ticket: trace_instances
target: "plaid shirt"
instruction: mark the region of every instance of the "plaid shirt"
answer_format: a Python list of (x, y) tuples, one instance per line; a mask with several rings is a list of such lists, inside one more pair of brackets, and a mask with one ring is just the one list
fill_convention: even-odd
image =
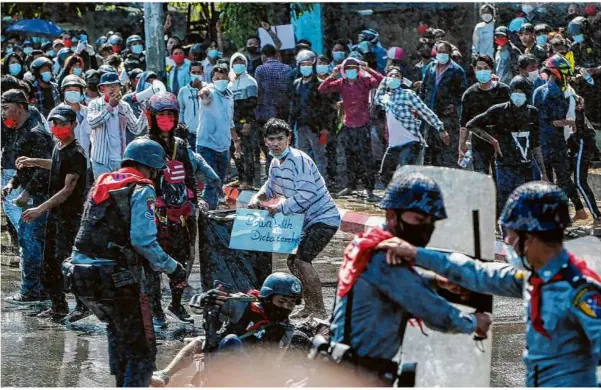
[(256, 110), (256, 120), (266, 121), (274, 117), (288, 118), (289, 103), (287, 75), (293, 68), (274, 59), (270, 59), (256, 69), (255, 76), (258, 86), (258, 102)]
[(419, 98), (415, 92), (409, 89), (398, 88), (393, 90), (387, 87), (387, 79), (384, 79), (378, 88), (374, 99), (377, 104), (387, 111), (390, 111), (398, 121), (402, 124), (405, 129), (424, 143), (423, 137), (420, 131), (422, 121), (417, 118), (417, 114), (428, 123), (439, 131), (443, 131), (443, 123), (432, 110), (428, 108), (424, 102)]
[[(35, 90), (35, 94), (37, 101), (37, 106), (38, 110), (42, 115), (43, 117), (47, 117), (51, 110), (51, 109), (47, 110), (45, 107), (44, 95), (43, 88), (40, 86), (38, 81), (35, 81), (33, 85)], [(61, 103), (60, 90), (57, 83), (50, 82), (50, 89), (51, 89), (54, 102), (51, 108), (55, 107)]]

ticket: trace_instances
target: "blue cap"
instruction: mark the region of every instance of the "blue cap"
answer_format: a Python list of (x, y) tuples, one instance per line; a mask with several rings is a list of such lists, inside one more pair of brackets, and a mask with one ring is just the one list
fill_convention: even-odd
[(114, 84), (120, 84), (119, 75), (115, 72), (110, 72), (103, 74), (100, 79), (100, 84), (99, 82), (98, 86)]
[(379, 206), (384, 209), (393, 209), (409, 211), (416, 211), (426, 215), (432, 216), (435, 220), (441, 220), (447, 218), (446, 210), (444, 204), (442, 193), (437, 183), (432, 179), (418, 172), (395, 174), (392, 180), (389, 184)]

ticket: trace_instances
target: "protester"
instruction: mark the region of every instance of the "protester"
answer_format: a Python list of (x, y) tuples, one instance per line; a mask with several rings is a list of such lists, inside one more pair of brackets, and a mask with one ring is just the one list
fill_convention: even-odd
[[(462, 97), (462, 107), (460, 137), (459, 142), (458, 161), (461, 161), (467, 151), (466, 143), (468, 138), (468, 130), (465, 125), (476, 116), (483, 113), (491, 107), (497, 104), (504, 103), (509, 101), (509, 87), (505, 84), (492, 78), (495, 65), (491, 57), (484, 55), (476, 58), (473, 64), (475, 75), (478, 82), (466, 90)], [(479, 137), (472, 137), (471, 142), (474, 170), (481, 173), (490, 174), (496, 178), (494, 158), (495, 160), (495, 152), (493, 146)]]
[(489, 4), (485, 4), (480, 7), (480, 17), (482, 18), (482, 22), (477, 23), (474, 29), (472, 39), (472, 58), (482, 55), (487, 55), (492, 58), (494, 57), (494, 51), (495, 9), (493, 5)]
[(87, 162), (86, 166), (91, 169), (90, 157), (90, 148), (91, 142), (90, 137), (91, 133), (91, 129), (87, 119), (88, 108), (81, 104), (84, 96), (84, 92), (86, 88), (86, 83), (80, 76), (70, 75), (63, 79), (61, 86), (61, 92), (64, 97), (64, 103), (71, 107), (74, 111), (76, 120), (75, 121), (74, 136), (84, 153)]
[[(50, 136), (29, 113), (28, 106), (28, 101), (24, 92), (15, 88), (2, 93), (2, 106), (3, 128), (3, 143), (2, 163), (3, 175), (5, 169), (17, 169), (15, 174), (5, 185), (3, 176), (2, 199), (6, 200), (13, 190), (21, 188), (21, 192), (15, 200), (17, 206), (27, 209), (41, 205), (46, 199), (49, 176), (45, 169), (30, 167), (16, 167), (16, 160), (22, 156), (46, 159), (50, 158), (54, 144)], [(6, 298), (6, 302), (16, 304), (30, 304), (48, 299), (43, 290), (41, 281), (44, 235), (46, 216), (44, 215), (28, 223), (13, 222), (13, 226), (18, 226), (18, 232), (19, 244), (22, 249), (21, 264), (21, 282), (20, 291)], [(8, 132), (12, 133), (8, 140), (4, 140)], [(12, 141), (11, 143), (4, 146), (5, 141)], [(23, 215), (19, 215), (22, 221)]]
[(24, 62), (20, 56), (15, 53), (12, 53), (4, 57), (2, 70), (4, 75), (11, 75), (17, 78), (22, 80), (25, 73), (26, 69), (24, 65)]
[[(26, 210), (22, 216), (24, 222), (29, 223), (48, 214), (46, 222), (42, 280), (45, 292), (50, 295), (51, 307), (38, 315), (39, 318), (49, 318), (55, 321), (62, 320), (68, 315), (69, 311), (65, 295), (62, 290), (63, 283), (61, 269), (62, 261), (69, 257), (79, 226), (82, 215), (86, 184), (87, 161), (85, 152), (75, 137), (75, 130), (79, 125), (77, 119), (78, 113), (68, 104), (61, 104), (52, 110), (48, 118), (52, 124), (51, 129), (52, 133), (58, 140), (50, 159), (44, 159), (21, 156), (16, 161), (17, 168), (42, 168), (50, 171), (48, 193), (49, 199), (38, 206)], [(72, 323), (92, 314), (79, 299), (74, 310), (66, 319)]]
[(533, 25), (529, 23), (525, 23), (520, 27), (519, 34), (520, 39), (522, 46), (520, 49), (523, 54), (531, 54), (535, 56), (540, 64), (548, 58), (547, 51), (537, 43), (535, 35), (535, 29)]
[(235, 158), (236, 166), (238, 173), (240, 190), (252, 189), (255, 177), (255, 168), (254, 159), (255, 151), (258, 147), (258, 129), (255, 118), (255, 112), (257, 103), (258, 87), (256, 80), (248, 73), (248, 60), (243, 53), (235, 53), (230, 60), (230, 81), (228, 85), (229, 90), (233, 93), (234, 105), (234, 123), (241, 145), (242, 156), (239, 158)]
[(467, 88), (467, 83), (464, 70), (450, 58), (452, 47), (447, 41), (440, 41), (436, 46), (436, 61), (429, 64), (425, 71), (422, 81), (420, 97), (426, 104), (440, 119), (451, 136), (450, 144), (442, 145), (442, 139), (428, 129), (426, 140), (429, 146), (427, 160), (431, 165), (449, 167), (455, 167), (457, 159), (457, 148), (459, 141), (457, 136), (459, 125), (459, 118), (462, 108), (462, 96)]
[(383, 184), (388, 185), (397, 167), (408, 165), (422, 165), (425, 142), (420, 131), (421, 121), (416, 118), (416, 113), (439, 132), (440, 136), (446, 139), (445, 144), (450, 143), (449, 134), (445, 130), (442, 122), (412, 90), (401, 87), (403, 75), (399, 68), (392, 67), (388, 70), (386, 79), (381, 82), (374, 98), (375, 102), (385, 110), (389, 137), (388, 147), (383, 158), (379, 174)]
[(84, 101), (85, 105), (89, 105), (92, 100), (100, 97), (98, 90), (98, 83), (99, 85), (101, 75), (97, 70), (91, 69), (85, 72), (84, 77), (86, 83), (86, 87), (84, 95)]
[(200, 123), (201, 114), (200, 107), (200, 100), (199, 93), (203, 86), (203, 68), (201, 63), (193, 60), (190, 64), (190, 75), (191, 81), (186, 85), (181, 88), (177, 97), (180, 109), (179, 112), (179, 122), (186, 125), (189, 132), (188, 142), (193, 148), (196, 145), (197, 133)]
[(91, 128), (91, 147), (90, 158), (94, 175), (96, 179), (103, 173), (115, 171), (119, 169), (126, 144), (126, 131), (128, 130), (134, 134), (139, 135), (146, 129), (147, 125), (146, 115), (142, 114), (138, 117), (134, 116), (131, 106), (122, 100), (119, 77), (117, 73), (106, 73), (101, 78), (98, 87), (103, 96), (94, 100), (89, 104), (87, 120)]
[(219, 59), (223, 57), (223, 55), (218, 48), (216, 42), (211, 42), (210, 46), (207, 49), (207, 55), (205, 59), (201, 63), (203, 67), (203, 81), (207, 83), (211, 83), (211, 76), (213, 67), (214, 67)]
[[(353, 58), (347, 58), (342, 64), (335, 67), (331, 75), (321, 83), (318, 89), (319, 93), (336, 93), (342, 95), (342, 105), (344, 112), (344, 126), (340, 133), (339, 140), (345, 149), (347, 173), (347, 187), (338, 193), (337, 196), (351, 195), (357, 188), (357, 184), (360, 179), (365, 187), (367, 200), (373, 202), (378, 201), (373, 192), (375, 184), (373, 172), (374, 168), (372, 158), (370, 128), (369, 97), (372, 90), (378, 87), (383, 77), (364, 63)], [(340, 74), (342, 78), (338, 78)]]
[(494, 58), (495, 62), (495, 73), (499, 78), (500, 81), (505, 84), (509, 84), (512, 78), (519, 73), (517, 64), (518, 58), (522, 53), (519, 48), (510, 41), (508, 36), (509, 30), (504, 26), (500, 26), (495, 29), (495, 44), (498, 46)]
[(510, 88), (516, 84), (522, 85), (523, 87), (528, 86), (528, 88), (524, 91), (526, 94), (527, 102), (531, 103), (534, 90), (534, 82), (537, 82), (537, 79), (540, 79), (539, 74), (539, 65), (538, 60), (533, 54), (525, 54), (519, 56), (518, 60), (519, 74), (512, 79), (509, 85)]
[(185, 59), (185, 55), (183, 47), (180, 45), (174, 45), (171, 50), (171, 58), (175, 64), (168, 73), (168, 82), (167, 86), (170, 92), (171, 92), (177, 96), (179, 92), (180, 88), (190, 83), (191, 79), (190, 74), (190, 62)]
[[(312, 315), (318, 318), (326, 314), (322, 295), (320, 278), (311, 263), (314, 259), (328, 244), (338, 229), (340, 222), (340, 214), (327, 189), (324, 181), (312, 159), (303, 152), (289, 146), (291, 130), (287, 123), (275, 117), (266, 123), (264, 130), (265, 143), (274, 157), (269, 168), (269, 174), (266, 182), (250, 201), (248, 207), (253, 208), (264, 207), (272, 215), (281, 211), (284, 215), (297, 214), (304, 214), (303, 231), (296, 255), (289, 255), (287, 263), (290, 271), (302, 281), (305, 288), (305, 308), (298, 315), (304, 317)], [(260, 203), (273, 199), (278, 199), (276, 203)]]
[[(218, 65), (213, 68), (212, 75), (212, 83), (200, 91), (201, 105), (200, 109), (202, 118), (197, 134), (196, 151), (202, 156), (218, 175), (222, 183), (225, 182), (230, 160), (229, 151), (230, 145), (233, 139), (236, 154), (241, 153), (240, 140), (236, 132), (233, 120), (234, 114), (234, 104), (233, 93), (228, 89), (229, 79), (229, 71), (226, 66)], [(215, 188), (210, 184), (204, 189), (203, 198), (209, 205), (211, 209), (216, 209), (222, 192), (222, 188)]]
[(34, 86), (37, 102), (37, 107), (41, 114), (46, 118), (49, 112), (61, 102), (59, 86), (51, 80), (53, 79), (52, 70), (52, 63), (48, 58), (42, 57), (32, 62), (31, 66), (31, 70), (35, 79)]

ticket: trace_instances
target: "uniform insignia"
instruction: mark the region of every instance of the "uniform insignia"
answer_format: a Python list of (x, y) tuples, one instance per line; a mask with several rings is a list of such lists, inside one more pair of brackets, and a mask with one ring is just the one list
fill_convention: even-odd
[(149, 196), (146, 200), (147, 204), (147, 212), (144, 213), (145, 217), (150, 220), (155, 220), (155, 202), (154, 198)]
[(516, 279), (520, 280), (524, 280), (525, 278), (525, 272), (523, 271), (517, 271), (514, 276)]
[(593, 287), (587, 286), (577, 293), (573, 301), (574, 306), (588, 316), (592, 318), (597, 318), (601, 319), (601, 292)]

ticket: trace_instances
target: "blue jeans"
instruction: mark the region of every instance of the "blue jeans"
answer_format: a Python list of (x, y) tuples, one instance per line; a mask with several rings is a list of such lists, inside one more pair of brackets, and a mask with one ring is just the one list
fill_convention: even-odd
[[(33, 296), (38, 297), (44, 292), (41, 281), (43, 262), (43, 254), (45, 230), (47, 217), (47, 212), (45, 214), (28, 223), (20, 221), (18, 229), (19, 244), (22, 252), (21, 273), (21, 294), (25, 296)], [(44, 197), (32, 197), (33, 201), (33, 207), (37, 207), (44, 201)]]
[[(18, 230), (19, 223), (22, 211), (22, 209), (13, 203), (18, 197), (22, 193), (23, 189), (20, 187), (13, 190), (6, 198), (2, 206), (4, 211), (9, 219), (15, 230)], [(16, 174), (16, 170), (12, 169), (2, 169), (2, 187), (6, 186), (9, 182)]]
[(530, 163), (523, 164), (518, 166), (503, 166), (496, 163), (497, 193), (497, 216), (499, 216), (504, 206), (512, 192), (521, 185), (532, 180), (532, 168)]
[(424, 154), (423, 151), (423, 147), (420, 142), (411, 142), (398, 146), (388, 147), (385, 152), (380, 169), (379, 174), (383, 184), (387, 185), (391, 180), (396, 169), (405, 165), (423, 165)]
[[(198, 146), (197, 151), (206, 161), (210, 165), (221, 180), (224, 184), (229, 166), (230, 159), (229, 150), (219, 152), (209, 148)], [(219, 197), (222, 193), (222, 189), (214, 186), (214, 183), (207, 183), (203, 192), (203, 199), (208, 203), (211, 210), (217, 209)]]
[(92, 161), (92, 168), (95, 180), (102, 174), (117, 171), (121, 166), (121, 161), (114, 161), (110, 160), (108, 165), (102, 164), (98, 162)]

